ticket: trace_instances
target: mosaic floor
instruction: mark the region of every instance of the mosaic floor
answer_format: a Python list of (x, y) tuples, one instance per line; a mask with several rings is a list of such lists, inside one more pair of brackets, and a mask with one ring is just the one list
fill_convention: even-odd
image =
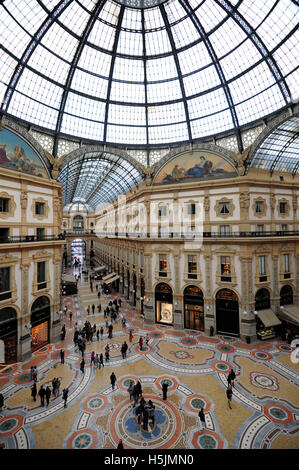
[[(176, 331), (171, 327), (144, 324), (141, 316), (123, 299), (122, 310), (128, 320), (126, 330), (119, 324), (115, 325), (112, 339), (108, 341), (106, 328), (103, 339), (87, 345), (85, 356), (86, 366), (83, 374), (80, 370), (80, 354), (74, 351), (73, 338), (74, 322), (83, 323), (87, 317), (86, 308), (93, 303), (98, 304), (97, 293), (90, 293), (89, 283), (81, 281), (78, 296), (65, 297), (64, 302), (73, 312), (72, 323), (66, 318), (67, 337), (63, 342), (48, 345), (35, 353), (29, 361), (13, 365), (0, 374), (0, 389), (6, 400), (0, 416), (0, 448), (15, 449), (114, 449), (121, 438), (126, 449), (299, 449), (299, 363), (295, 364), (291, 357), (292, 348), (286, 343), (274, 340), (247, 345), (237, 339), (226, 336), (210, 337), (201, 332), (193, 330)], [(127, 391), (129, 380), (141, 381), (145, 400), (151, 399), (156, 407), (156, 421), (145, 432), (139, 424)], [(53, 377), (59, 377), (61, 381), (60, 391), (65, 387), (69, 388), (68, 405), (65, 409), (61, 394), (56, 398), (52, 395), (48, 407), (41, 407), (39, 399), (34, 403), (31, 394), (30, 365), (36, 365), (38, 370), (38, 389), (41, 384), (50, 385)], [(89, 365), (91, 351), (103, 352), (107, 342), (110, 346), (110, 361), (101, 370)], [(237, 375), (233, 391), (232, 410), (228, 406), (226, 396), (227, 374), (232, 366)], [(198, 412), (203, 405), (206, 415), (206, 429), (200, 432)], [(147, 333), (150, 337), (149, 344), (140, 352), (138, 344), (139, 336)], [(104, 325), (103, 314), (88, 315), (91, 324)], [(169, 384), (167, 401), (162, 399), (161, 382), (166, 379)], [(126, 360), (122, 358), (120, 348), (125, 339), (129, 346)], [(113, 370), (116, 374), (117, 383), (113, 392), (110, 383), (110, 375)], [(65, 364), (60, 363), (60, 348), (65, 349)], [(110, 297), (101, 296), (102, 311)], [(134, 335), (133, 342), (129, 342), (129, 329), (133, 329)]]

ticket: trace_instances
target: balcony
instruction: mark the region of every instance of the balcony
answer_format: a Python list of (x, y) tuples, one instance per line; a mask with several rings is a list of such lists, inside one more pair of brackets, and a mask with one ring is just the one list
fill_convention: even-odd
[(17, 243), (36, 242), (43, 242), (56, 241), (65, 240), (65, 237), (62, 233), (58, 235), (42, 236), (28, 235), (20, 237), (18, 236), (0, 237), (0, 244), (13, 244)]

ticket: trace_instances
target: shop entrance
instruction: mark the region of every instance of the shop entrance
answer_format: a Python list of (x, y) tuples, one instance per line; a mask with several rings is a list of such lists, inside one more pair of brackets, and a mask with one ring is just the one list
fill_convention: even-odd
[(4, 349), (2, 343), (2, 347), (4, 350), (4, 364), (11, 364), (17, 362), (17, 313), (15, 309), (10, 307), (7, 307), (0, 310), (0, 338), (4, 343)]
[(280, 293), (280, 306), (293, 304), (293, 290), (291, 286), (290, 285), (286, 285), (282, 287)]
[(204, 331), (204, 305), (203, 294), (201, 290), (196, 286), (187, 286), (184, 291), (184, 327), (188, 329), (193, 329), (197, 330)]
[(32, 351), (34, 351), (45, 345), (49, 343), (50, 319), (50, 301), (46, 296), (42, 296), (37, 298), (33, 304), (31, 310), (31, 322), (32, 328), (31, 337), (31, 347)]
[(234, 336), (239, 336), (239, 309), (238, 296), (232, 290), (228, 289), (222, 289), (216, 293), (216, 323), (217, 333), (226, 334)]
[(155, 291), (156, 318), (156, 323), (169, 324), (173, 325), (173, 296), (171, 287), (165, 283), (161, 283), (156, 286)]

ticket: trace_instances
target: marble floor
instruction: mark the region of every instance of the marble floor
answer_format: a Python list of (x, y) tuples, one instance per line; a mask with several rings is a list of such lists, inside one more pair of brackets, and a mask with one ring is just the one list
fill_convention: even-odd
[[(0, 389), (5, 398), (5, 403), (0, 416), (0, 449), (115, 449), (121, 438), (126, 449), (299, 449), (299, 366), (291, 357), (292, 348), (285, 342), (273, 340), (248, 345), (238, 339), (227, 336), (210, 337), (202, 332), (191, 330), (178, 331), (168, 326), (145, 324), (142, 317), (123, 297), (122, 310), (128, 321), (125, 329), (119, 324), (115, 325), (112, 339), (107, 338), (106, 327), (103, 339), (87, 345), (85, 356), (86, 366), (83, 374), (80, 369), (81, 355), (74, 349), (73, 336), (75, 321), (83, 324), (87, 317), (86, 307), (93, 304), (98, 305), (97, 293), (90, 291), (89, 282), (80, 281), (78, 295), (64, 298), (64, 303), (73, 313), (72, 323), (68, 317), (62, 319), (66, 325), (66, 337), (64, 341), (48, 345), (35, 352), (27, 362), (14, 364), (0, 372)], [(151, 399), (155, 405), (155, 423), (146, 431), (139, 425), (127, 391), (129, 380), (141, 381), (145, 401)], [(41, 407), (38, 398), (35, 403), (31, 396), (30, 368), (34, 364), (38, 370), (38, 390), (41, 384), (50, 385), (54, 376), (61, 379), (60, 395), (56, 398), (52, 395), (49, 406)], [(90, 352), (103, 352), (107, 342), (110, 346), (110, 362), (106, 363), (104, 368), (96, 369), (90, 363)], [(237, 374), (233, 391), (232, 410), (228, 406), (226, 395), (227, 375), (232, 366)], [(103, 313), (87, 316), (91, 324), (104, 325)], [(206, 428), (200, 432), (198, 412), (203, 405), (206, 418)], [(147, 333), (151, 339), (141, 352), (138, 343), (139, 337)], [(64, 408), (61, 391), (65, 387), (69, 387), (68, 408)], [(163, 400), (161, 384), (165, 380), (169, 383), (167, 400)], [(120, 348), (125, 339), (129, 347), (126, 359), (122, 359)], [(110, 375), (113, 370), (118, 379), (114, 391), (110, 384)], [(101, 295), (102, 311), (112, 297)], [(60, 363), (60, 349), (65, 349), (65, 364)], [(133, 330), (133, 341), (129, 342), (129, 329)]]

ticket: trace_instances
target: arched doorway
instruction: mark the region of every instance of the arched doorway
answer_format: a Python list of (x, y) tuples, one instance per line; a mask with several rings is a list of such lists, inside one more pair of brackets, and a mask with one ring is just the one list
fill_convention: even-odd
[(0, 338), (4, 343), (4, 364), (11, 364), (17, 362), (17, 339), (18, 335), (17, 330), (17, 313), (15, 309), (11, 307), (7, 307), (0, 310)]
[(78, 268), (80, 265), (81, 267), (85, 265), (86, 255), (86, 243), (84, 240), (77, 238), (79, 239), (74, 239), (71, 243), (71, 263), (74, 268)]
[(216, 323), (217, 333), (228, 334), (234, 336), (239, 336), (239, 306), (238, 297), (236, 293), (229, 289), (224, 288), (217, 292), (216, 297)]
[(47, 296), (41, 296), (34, 301), (31, 308), (31, 320), (32, 330), (31, 334), (32, 338), (31, 343), (32, 351), (36, 350), (49, 342), (50, 320), (50, 302)]
[(83, 233), (84, 231), (84, 218), (80, 215), (75, 215), (73, 219), (73, 232), (76, 233)]
[(257, 311), (261, 310), (270, 309), (270, 295), (269, 291), (265, 288), (261, 288), (256, 292), (255, 299), (255, 310)]
[(156, 323), (173, 324), (173, 296), (171, 287), (165, 283), (161, 283), (156, 286), (155, 291), (155, 295), (156, 317)]
[(289, 285), (285, 285), (281, 288), (280, 293), (280, 306), (293, 304), (293, 290), (291, 286)]
[(196, 286), (187, 286), (184, 291), (184, 327), (188, 329), (193, 329), (197, 330), (204, 331), (204, 305), (203, 294), (200, 288)]

